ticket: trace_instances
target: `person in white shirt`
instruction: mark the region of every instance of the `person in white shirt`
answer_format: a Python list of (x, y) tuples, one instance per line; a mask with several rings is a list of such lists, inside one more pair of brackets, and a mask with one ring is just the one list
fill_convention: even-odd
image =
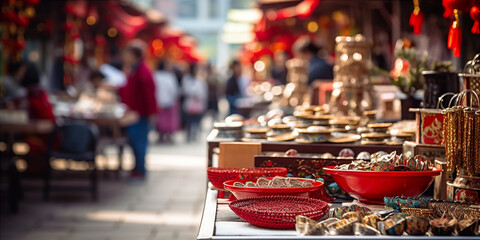
[(154, 73), (154, 79), (156, 86), (156, 97), (159, 108), (157, 120), (156, 129), (159, 135), (159, 142), (172, 142), (172, 136), (180, 127), (179, 100), (180, 90), (175, 75), (171, 71), (169, 63), (165, 60), (160, 60), (157, 66), (157, 69)]

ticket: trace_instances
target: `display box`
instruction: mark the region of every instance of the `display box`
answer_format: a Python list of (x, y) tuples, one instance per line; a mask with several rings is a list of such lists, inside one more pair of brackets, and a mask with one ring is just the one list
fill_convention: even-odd
[(403, 153), (405, 157), (412, 157), (417, 155), (421, 155), (425, 156), (428, 160), (430, 160), (432, 164), (434, 163), (435, 159), (445, 159), (445, 149), (442, 145), (423, 144), (410, 141), (406, 141), (403, 145)]
[(320, 177), (324, 179), (326, 184), (334, 182), (332, 177), (323, 171), (323, 167), (329, 166), (333, 166), (350, 163), (355, 159), (326, 159), (306, 157), (300, 157), (274, 156), (260, 155), (255, 157), (255, 167), (284, 167), (288, 169), (288, 173), (295, 177), (310, 178), (316, 178)]
[(416, 122), (417, 126), (416, 133), (416, 143), (421, 144), (442, 145), (443, 137), (443, 131), (442, 133), (444, 113), (442, 115), (441, 110), (435, 109), (422, 109), (418, 108), (416, 109), (410, 109), (411, 112), (415, 112), (416, 116)]

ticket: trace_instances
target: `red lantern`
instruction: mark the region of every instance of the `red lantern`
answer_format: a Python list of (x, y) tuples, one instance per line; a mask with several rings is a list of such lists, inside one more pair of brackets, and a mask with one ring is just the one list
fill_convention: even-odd
[(474, 22), (473, 26), (471, 30), (472, 33), (475, 34), (480, 34), (480, 7), (478, 6), (473, 6), (470, 11), (470, 16)]

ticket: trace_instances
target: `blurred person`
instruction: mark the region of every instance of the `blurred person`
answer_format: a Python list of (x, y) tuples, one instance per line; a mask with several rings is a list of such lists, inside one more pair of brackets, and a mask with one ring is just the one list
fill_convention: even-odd
[(273, 61), (273, 65), (271, 71), (271, 76), (273, 80), (275, 85), (285, 85), (287, 82), (287, 73), (288, 71), (285, 64), (288, 59), (289, 58), (287, 53), (283, 51), (278, 51), (274, 54)]
[[(26, 96), (19, 101), (18, 106), (27, 110), (28, 114), (30, 120), (46, 120), (55, 125), (56, 121), (53, 111), (53, 107), (49, 101), (47, 93), (40, 85), (40, 76), (36, 67), (31, 63), (23, 63), (22, 67), (26, 68), (21, 77), (21, 84), (26, 90)], [(29, 151), (25, 157), (28, 165), (27, 174), (34, 176), (39, 176), (43, 175), (48, 155), (48, 149), (46, 139), (48, 139), (48, 134), (34, 135), (33, 134), (26, 137), (25, 141), (29, 146)]]
[(309, 63), (308, 70), (308, 83), (310, 84), (316, 80), (326, 80), (333, 79), (333, 65), (329, 63), (319, 47), (313, 43), (310, 39), (306, 38), (300, 38), (294, 43), (293, 47), (296, 54), (299, 58), (303, 59)]
[(217, 119), (218, 109), (219, 91), (218, 93), (219, 87), (219, 77), (211, 63), (208, 63), (206, 66), (207, 81), (208, 87), (208, 106), (207, 108), (212, 114), (215, 121)]
[(92, 70), (87, 79), (87, 83), (84, 84), (84, 88), (79, 97), (79, 101), (84, 97), (92, 99), (103, 105), (106, 104), (117, 104), (118, 100), (115, 92), (116, 88), (108, 83), (105, 78), (105, 75), (101, 71), (97, 70)]
[(89, 77), (91, 72), (92, 72), (92, 68), (86, 55), (84, 55), (81, 59), (77, 67), (77, 70), (75, 76), (76, 81), (75, 82), (75, 87), (78, 91), (82, 91), (86, 88), (89, 81)]
[(227, 81), (227, 84), (225, 93), (230, 109), (229, 115), (238, 113), (236, 102), (238, 99), (242, 98), (243, 94), (242, 93), (242, 67), (239, 61), (235, 60), (230, 64), (230, 68), (231, 74)]
[(123, 62), (127, 78), (126, 84), (119, 89), (119, 94), (123, 103), (127, 106), (129, 110), (135, 112), (138, 116), (138, 120), (134, 123), (127, 127), (127, 135), (135, 157), (135, 166), (131, 174), (131, 179), (137, 179), (141, 180), (145, 179), (146, 173), (145, 160), (148, 143), (148, 135), (151, 124), (155, 124), (156, 116), (158, 111), (155, 93), (155, 84), (151, 73), (144, 62), (143, 57), (143, 51), (139, 46), (131, 45), (123, 51)]
[(93, 97), (96, 97), (97, 95), (98, 90), (104, 85), (105, 81), (105, 75), (101, 72), (97, 70), (95, 70), (90, 73), (88, 77), (88, 81), (84, 84), (83, 91), (85, 93)]
[(25, 63), (26, 68), (21, 80), (21, 84), (26, 90), (26, 96), (24, 104), (20, 104), (22, 107), (26, 104), (30, 119), (39, 120), (48, 120), (55, 123), (55, 117), (53, 113), (53, 109), (51, 103), (49, 102), (48, 95), (45, 90), (41, 87), (40, 82), (40, 76), (38, 71), (34, 64), (30, 63)]
[(157, 66), (157, 69), (154, 74), (154, 78), (156, 86), (156, 92), (157, 102), (159, 109), (157, 118), (156, 129), (159, 135), (159, 142), (172, 142), (172, 134), (176, 132), (179, 128), (180, 120), (178, 99), (180, 95), (180, 89), (175, 75), (171, 71), (171, 66), (167, 60), (160, 60)]
[(8, 63), (7, 68), (7, 74), (3, 76), (0, 82), (0, 89), (2, 90), (2, 94), (0, 94), (2, 97), (0, 101), (0, 106), (8, 108), (12, 108), (15, 100), (25, 96), (25, 91), (20, 84), (21, 79), (25, 73), (26, 69), (26, 65), (24, 61), (12, 62), (14, 61)]
[(122, 70), (122, 66), (117, 64), (111, 63), (113, 64), (102, 64), (99, 69), (99, 70), (105, 77), (105, 81), (110, 85), (115, 87), (119, 87), (125, 85), (126, 81), (126, 77), (127, 78), (125, 74)]
[(191, 142), (197, 140), (198, 134), (201, 130), (200, 125), (203, 115), (207, 109), (208, 93), (208, 87), (206, 83), (204, 77), (200, 78), (197, 71), (197, 65), (193, 63), (189, 67), (188, 72), (184, 76), (182, 80), (182, 87), (184, 98), (185, 98), (183, 106), (186, 116), (186, 122), (187, 142)]

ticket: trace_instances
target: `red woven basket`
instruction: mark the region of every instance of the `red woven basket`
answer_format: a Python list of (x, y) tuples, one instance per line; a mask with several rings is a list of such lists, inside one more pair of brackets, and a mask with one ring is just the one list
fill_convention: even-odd
[(278, 196), (270, 196), (250, 198), (235, 201), (230, 203), (229, 206), (238, 216), (247, 222), (255, 226), (266, 228), (285, 229), (291, 229), (295, 227), (295, 216), (300, 215), (305, 216), (318, 221), (321, 218), (329, 211), (329, 207), (327, 203), (323, 201), (306, 197), (288, 196)]
[(260, 167), (256, 168), (223, 168), (209, 167), (207, 170), (208, 179), (216, 188), (220, 189), (224, 189), (223, 182), (230, 180), (241, 179), (250, 179), (255, 180), (261, 177), (265, 177), (286, 176), (287, 172), (288, 172), (286, 168), (280, 167), (276, 167), (264, 168)]

